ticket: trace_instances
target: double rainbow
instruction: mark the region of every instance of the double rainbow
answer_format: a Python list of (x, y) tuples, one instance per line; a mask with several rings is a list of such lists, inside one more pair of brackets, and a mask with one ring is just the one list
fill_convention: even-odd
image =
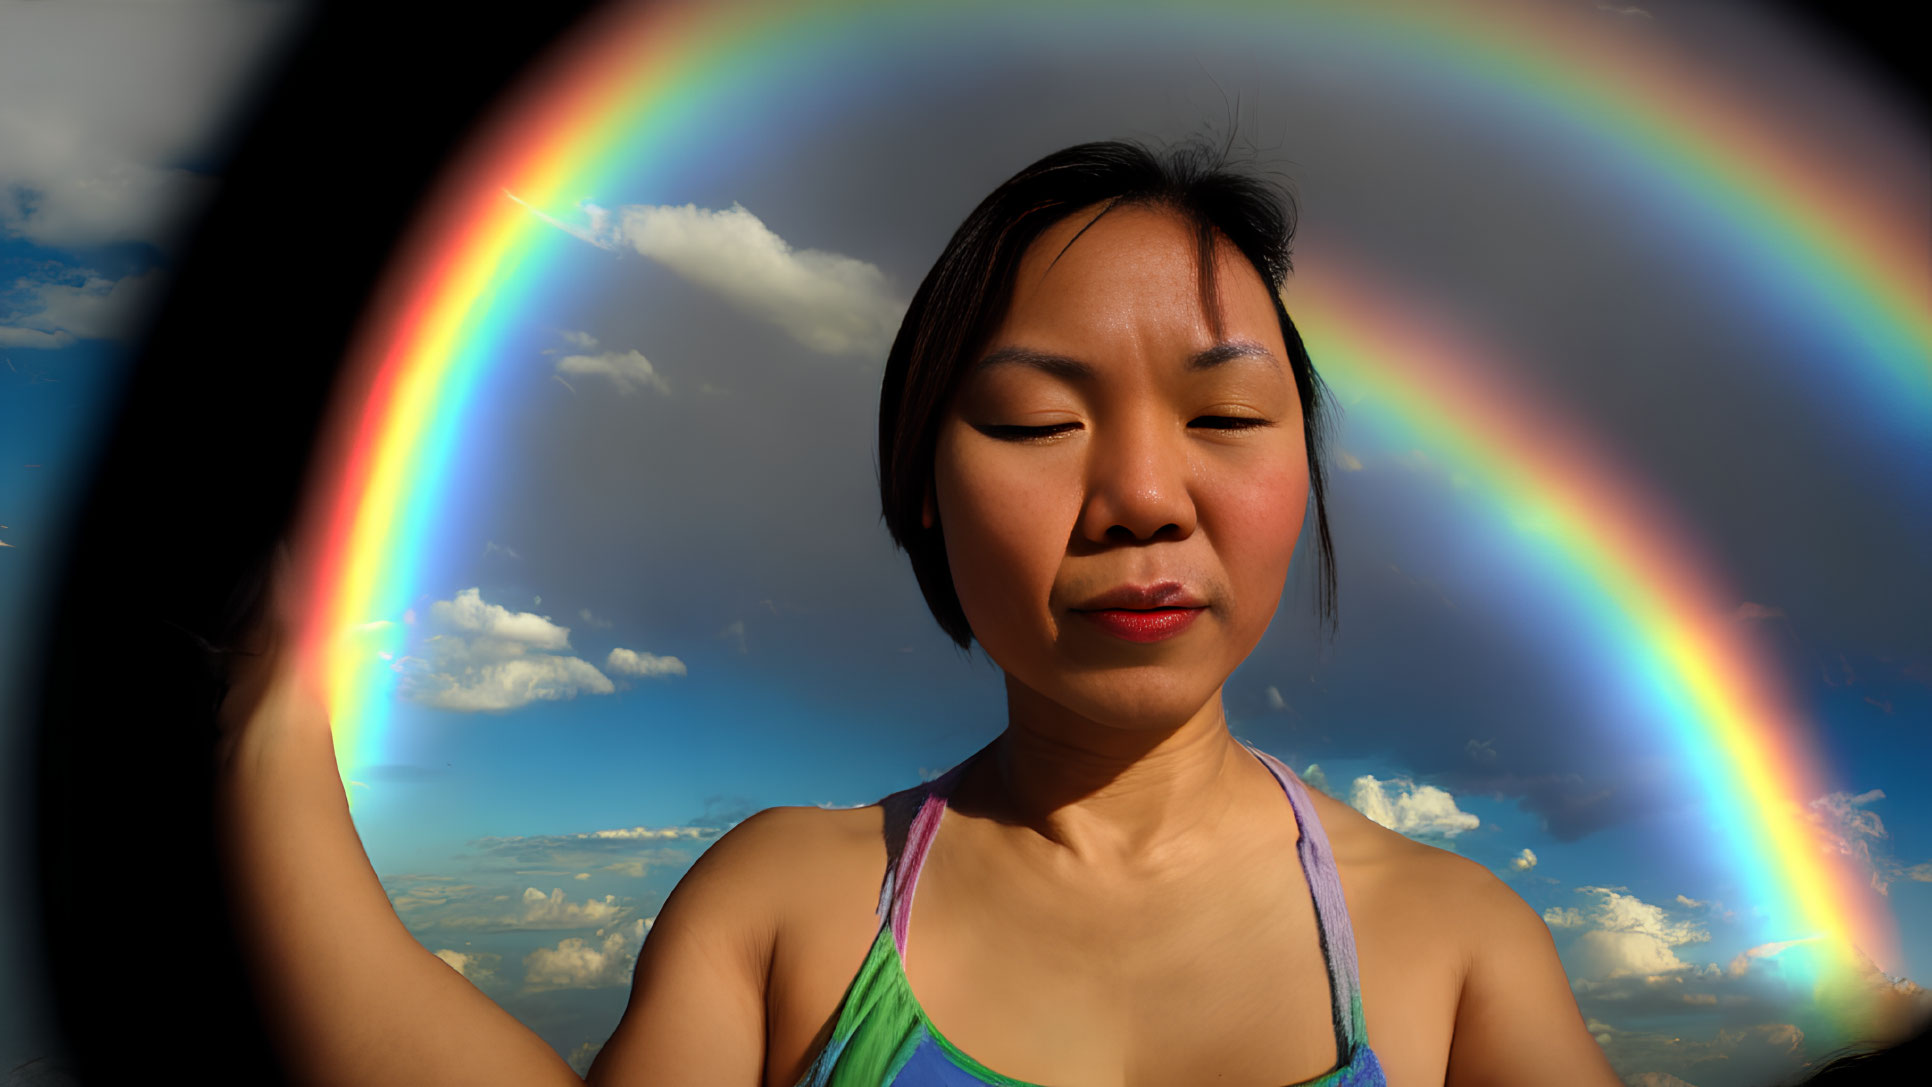
[[(311, 556), (313, 636), (323, 639), (338, 758), (345, 773), (368, 760), (393, 698), (382, 654), (395, 650), (419, 552), (497, 334), (531, 306), (556, 236), (544, 216), (561, 219), (657, 161), (720, 94), (762, 87), (802, 53), (839, 41), (894, 54), (945, 52), (977, 27), (1091, 16), (1078, 6), (1036, 16), (1021, 4), (847, 3), (629, 6), (607, 9), (550, 56), (453, 170), (396, 261), (346, 370), (340, 432), (319, 461), (323, 475), (301, 537)], [(1826, 791), (1811, 737), (1771, 668), (1728, 619), (1735, 605), (1637, 483), (1545, 422), (1557, 413), (1485, 378), (1487, 351), (1455, 328), (1419, 333), (1409, 308), (1306, 252), (1288, 297), (1324, 375), (1355, 405), (1470, 481), (1523, 540), (1595, 595), (1589, 617), (1636, 667), (1669, 680), (1669, 737), (1700, 774), (1744, 883), (1765, 910), (1768, 938), (1813, 938), (1848, 963), (1857, 948), (1881, 964), (1895, 954), (1889, 916), (1852, 873), (1832, 867), (1803, 819), (1802, 802)], [(1107, 6), (1114, 27), (1212, 26), (1249, 41), (1285, 27), (1397, 70), (1562, 122), (1568, 139), (1629, 165), (1658, 207), (1735, 240), (1752, 288), (1833, 328), (1857, 331), (1840, 376), (1868, 390), (1873, 410), (1919, 420), (1932, 409), (1932, 275), (1900, 217), (1823, 159), (1792, 146), (1773, 123), (1680, 58), (1637, 47), (1561, 6), (1498, 4), (1473, 17), (1466, 4), (1216, 4)]]

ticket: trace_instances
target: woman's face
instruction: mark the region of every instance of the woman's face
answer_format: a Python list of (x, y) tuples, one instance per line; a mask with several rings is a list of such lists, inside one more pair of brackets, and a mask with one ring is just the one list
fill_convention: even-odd
[[(1260, 640), (1279, 602), (1305, 511), (1309, 485), (1301, 408), (1269, 289), (1236, 248), (1221, 241), (1216, 270), (1224, 331), (1217, 341), (1201, 305), (1192, 232), (1170, 212), (1122, 207), (1104, 216), (1055, 259), (1099, 208), (1081, 211), (1047, 230), (1022, 257), (1008, 314), (945, 413), (925, 517), (942, 529), (954, 585), (977, 641), (1014, 682), (1096, 723), (1131, 730), (1174, 728), (1198, 712)], [(1166, 586), (1168, 597), (1111, 603), (1098, 599), (1116, 590)]]

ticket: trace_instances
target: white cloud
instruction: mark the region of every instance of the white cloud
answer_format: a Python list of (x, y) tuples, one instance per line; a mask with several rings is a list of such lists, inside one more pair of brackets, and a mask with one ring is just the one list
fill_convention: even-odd
[(718, 831), (712, 828), (691, 826), (676, 826), (655, 828), (640, 826), (631, 828), (606, 829), (575, 836), (578, 839), (613, 840), (703, 840), (717, 836)]
[(1318, 764), (1312, 763), (1298, 775), (1306, 785), (1325, 794), (1333, 795), (1326, 774)]
[(670, 386), (647, 359), (635, 349), (620, 351), (598, 350), (599, 342), (587, 333), (566, 334), (566, 340), (586, 353), (569, 354), (557, 360), (554, 368), (558, 374), (600, 376), (609, 380), (622, 393), (627, 395), (641, 388), (650, 388), (663, 395), (670, 395)]
[(562, 939), (555, 948), (539, 948), (525, 957), (525, 990), (532, 991), (563, 989), (596, 989), (630, 984), (638, 951), (654, 918), (645, 918), (597, 931), (592, 939), (573, 937)]
[(1282, 710), (1287, 708), (1287, 704), (1277, 687), (1271, 685), (1265, 688), (1264, 695), (1265, 704), (1272, 710)]
[(805, 347), (822, 354), (856, 354), (883, 360), (907, 305), (893, 294), (882, 271), (873, 264), (833, 252), (793, 248), (747, 209), (735, 203), (728, 210), (709, 210), (694, 205), (622, 207), (612, 228), (601, 209), (589, 208), (593, 231), (614, 230), (615, 238), (644, 256), (660, 262), (691, 283), (715, 292), (745, 313), (773, 323)]
[(496, 966), (500, 961), (500, 955), (488, 953), (462, 952), (449, 949), (442, 949), (433, 953), (467, 979), (476, 982), (492, 977)]
[(1433, 837), (1450, 838), (1480, 825), (1479, 817), (1459, 810), (1452, 795), (1438, 787), (1427, 785), (1418, 786), (1406, 779), (1383, 781), (1367, 774), (1354, 779), (1349, 800), (1350, 804), (1373, 821), (1411, 837)]
[(1812, 801), (1806, 814), (1822, 847), (1852, 859), (1855, 864), (1867, 873), (1871, 886), (1881, 894), (1889, 894), (1890, 884), (1901, 879), (1932, 882), (1932, 861), (1907, 866), (1893, 856), (1884, 844), (1890, 836), (1881, 819), (1869, 806), (1887, 796), (1881, 789), (1873, 789), (1862, 793), (1833, 792)]
[(585, 928), (604, 925), (619, 918), (628, 909), (618, 904), (615, 896), (606, 894), (602, 899), (588, 898), (581, 904), (571, 903), (559, 888), (546, 895), (536, 887), (529, 887), (521, 895), (521, 912), (517, 919), (518, 927), (535, 929), (550, 928)]
[(1586, 978), (1644, 977), (1684, 970), (1690, 966), (1680, 959), (1668, 944), (1652, 935), (1642, 932), (1593, 929), (1583, 933), (1572, 948), (1571, 966)]
[(1510, 862), (1516, 870), (1524, 871), (1534, 868), (1538, 862), (1536, 855), (1529, 848), (1525, 848)]
[(115, 338), (127, 334), (158, 297), (165, 277), (157, 268), (146, 272), (113, 280), (80, 269), (65, 274), (78, 282), (37, 281), (22, 279), (15, 281), (5, 317), (0, 317), (0, 345), (45, 348), (64, 347), (78, 340)]
[(432, 635), (390, 666), (401, 676), (400, 693), (422, 704), (455, 711), (507, 711), (540, 700), (572, 699), (581, 693), (611, 694), (616, 685), (593, 665), (573, 656), (543, 650), (568, 650), (568, 629), (531, 612), (517, 612), (483, 601), (477, 588), (460, 591), (454, 600), (433, 602), (429, 614), (436, 624), (461, 633)]
[(49, 333), (0, 323), (0, 347), (45, 350), (64, 348), (76, 341), (72, 335), (63, 332)]
[[(572, 699), (580, 693), (611, 694), (616, 685), (593, 666), (579, 658), (545, 654), (534, 654), (496, 660), (476, 660), (455, 649), (446, 649), (438, 655), (434, 665), (424, 665), (420, 658), (406, 657), (396, 662), (403, 675), (402, 694), (415, 701), (438, 708), (462, 712), (505, 711), (535, 702)], [(431, 641), (462, 646), (461, 640), (442, 637)], [(517, 643), (495, 643), (513, 646)]]
[(687, 674), (686, 666), (679, 658), (672, 656), (661, 656), (620, 647), (612, 649), (604, 666), (610, 671), (619, 674), (652, 677), (676, 675), (682, 676)]
[(1664, 908), (1644, 902), (1617, 889), (1597, 887), (1578, 888), (1582, 893), (1595, 894), (1599, 898), (1591, 914), (1592, 923), (1602, 929), (1648, 935), (1671, 946), (1708, 941), (1709, 932), (1694, 921), (1674, 921)]
[(1595, 981), (1624, 978), (1651, 978), (1692, 969), (1673, 949), (1709, 940), (1709, 932), (1695, 922), (1674, 920), (1665, 909), (1613, 888), (1582, 887), (1578, 892), (1596, 896), (1596, 901), (1586, 912), (1567, 908), (1547, 910), (1543, 917), (1553, 928), (1591, 926), (1574, 941), (1568, 961), (1581, 978)]
[(1554, 929), (1580, 928), (1588, 922), (1580, 910), (1570, 907), (1552, 907), (1544, 911), (1543, 918), (1548, 926)]
[(236, 92), (272, 54), (268, 48), (293, 27), (301, 5), (290, 3), (186, 3), (180, 4), (0, 4), (0, 156), (0, 230), (48, 246), (83, 246), (124, 242), (165, 243), (213, 191), (214, 180), (180, 165), (208, 155), (242, 98)]
[(483, 602), (478, 587), (460, 591), (454, 600), (433, 602), (430, 616), (450, 629), (523, 643), (537, 649), (556, 650), (568, 648), (568, 629), (530, 612), (512, 612), (501, 606)]

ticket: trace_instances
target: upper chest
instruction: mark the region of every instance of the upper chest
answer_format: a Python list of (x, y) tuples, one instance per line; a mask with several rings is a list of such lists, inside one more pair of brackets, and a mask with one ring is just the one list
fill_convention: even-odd
[[(936, 1029), (959, 1049), (1006, 1076), (1056, 1087), (1105, 1087), (1197, 1081), (1276, 1087), (1320, 1076), (1338, 1061), (1329, 973), (1313, 898), (1289, 832), (1168, 878), (1082, 880), (1074, 873), (1032, 870), (949, 812), (916, 883), (903, 968), (913, 996)], [(1368, 1034), (1392, 1082), (1441, 1082), (1456, 998), (1454, 962), (1423, 911), (1376, 903), (1379, 873), (1344, 868), (1340, 875), (1354, 930)], [(828, 1036), (843, 997), (878, 932), (874, 908), (886, 861), (882, 842), (869, 862), (831, 865), (825, 900), (799, 912), (774, 951), (768, 1003), (767, 1087), (791, 1087)]]

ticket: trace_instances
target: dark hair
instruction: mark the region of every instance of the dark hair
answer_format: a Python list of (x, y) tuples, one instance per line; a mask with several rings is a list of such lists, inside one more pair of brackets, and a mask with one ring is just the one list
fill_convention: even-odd
[(1291, 266), (1289, 260), (1296, 207), (1290, 194), (1275, 184), (1231, 171), (1226, 149), (1192, 141), (1160, 155), (1135, 142), (1107, 141), (1081, 144), (1044, 157), (999, 186), (965, 219), (915, 293), (887, 359), (880, 400), (878, 466), (884, 521), (895, 543), (908, 554), (916, 579), (937, 622), (962, 649), (968, 647), (973, 635), (952, 583), (942, 532), (922, 527), (922, 510), (936, 455), (938, 422), (969, 365), (1004, 319), (1018, 265), (1025, 251), (1044, 231), (1080, 209), (1104, 203), (1103, 215), (1117, 207), (1150, 206), (1178, 213), (1197, 235), (1201, 299), (1217, 338), (1221, 332), (1214, 259), (1217, 236), (1234, 244), (1268, 284), (1301, 403), (1320, 560), (1317, 609), (1332, 630), (1336, 622), (1334, 561), (1324, 501), (1324, 451), (1334, 405), (1278, 295)]

